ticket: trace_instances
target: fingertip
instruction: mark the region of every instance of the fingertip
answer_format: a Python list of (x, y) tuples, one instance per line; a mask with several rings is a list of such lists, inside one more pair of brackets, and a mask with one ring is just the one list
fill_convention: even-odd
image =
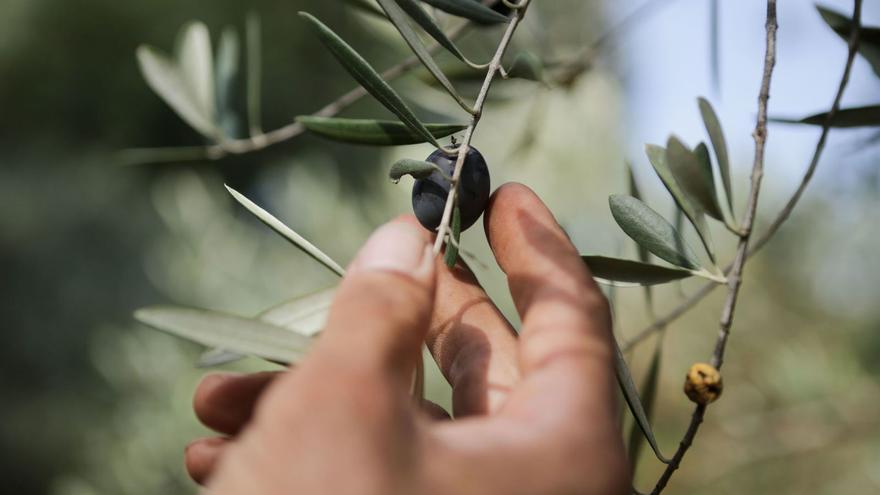
[(222, 453), (230, 441), (222, 437), (210, 437), (195, 440), (191, 442), (185, 447), (184, 454), (184, 462), (186, 471), (193, 480), (203, 486), (213, 471)]

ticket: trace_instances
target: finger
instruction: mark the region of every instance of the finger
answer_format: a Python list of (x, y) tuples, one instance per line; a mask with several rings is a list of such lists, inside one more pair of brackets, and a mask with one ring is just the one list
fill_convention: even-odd
[[(452, 387), (453, 415), (458, 418), (471, 415), (492, 413), (499, 409), (510, 390), (519, 379), (516, 351), (517, 344), (515, 331), (488, 296), (464, 261), (460, 259), (456, 266), (450, 270), (439, 256), (436, 260), (437, 285), (434, 302), (434, 312), (426, 340), (429, 349), (444, 376)], [(418, 227), (418, 221), (411, 215), (401, 219)], [(426, 229), (419, 229), (423, 237), (429, 242), (432, 236)]]
[(249, 374), (223, 373), (213, 373), (204, 377), (196, 388), (193, 400), (193, 408), (198, 419), (207, 427), (224, 434), (233, 435), (239, 432), (250, 419), (257, 401), (266, 388), (282, 372), (261, 372)]
[(213, 471), (221, 455), (230, 443), (228, 439), (220, 437), (210, 437), (196, 440), (192, 442), (186, 447), (184, 458), (186, 470), (192, 479), (199, 484), (204, 484)]
[(578, 253), (547, 208), (531, 190), (519, 184), (508, 184), (499, 189), (492, 197), (486, 220), (487, 231), (492, 249), (502, 269), (506, 274), (513, 299), (523, 322), (520, 338), (519, 358), (524, 380), (516, 392), (517, 399), (526, 412), (539, 414), (552, 404), (555, 411), (564, 411), (568, 414), (589, 414), (592, 420), (613, 424), (614, 395), (610, 317), (607, 302), (588, 272)]
[(428, 418), (435, 421), (442, 421), (451, 419), (450, 415), (443, 407), (429, 400), (421, 400), (421, 408)]
[(338, 372), (352, 372), (365, 379), (392, 379), (395, 386), (408, 390), (417, 359), (421, 359), (421, 348), (432, 312), (435, 283), (435, 270), (431, 246), (418, 227), (398, 219), (380, 227), (360, 250), (340, 286), (330, 311), (325, 329), (313, 353), (313, 361), (336, 362)]

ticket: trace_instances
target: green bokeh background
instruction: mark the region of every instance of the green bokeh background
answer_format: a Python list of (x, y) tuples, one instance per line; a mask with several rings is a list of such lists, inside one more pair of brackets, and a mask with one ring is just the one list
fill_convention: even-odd
[[(312, 112), (353, 85), (304, 27), (295, 13), (307, 8), (345, 36), (378, 67), (389, 66), (407, 53), (388, 26), (351, 13), (336, 2), (277, 0), (242, 2), (5, 0), (0, 6), (0, 221), (0, 476), (7, 493), (56, 495), (196, 493), (182, 468), (183, 445), (204, 433), (190, 410), (190, 395), (202, 372), (192, 366), (201, 349), (134, 324), (131, 310), (151, 303), (170, 302), (250, 315), (285, 299), (332, 284), (335, 278), (272, 234), (234, 205), (222, 186), (227, 182), (263, 205), (344, 264), (371, 230), (395, 214), (408, 211), (408, 186), (385, 180), (386, 167), (398, 157), (428, 155), (428, 146), (376, 149), (337, 144), (305, 136), (258, 153), (216, 161), (123, 166), (117, 152), (128, 147), (199, 145), (200, 139), (142, 83), (133, 50), (144, 41), (169, 51), (179, 27), (193, 18), (205, 21), (215, 37), (225, 25), (242, 29), (247, 11), (259, 12), (264, 26), (263, 116), (267, 130), (286, 124), (296, 114)], [(880, 309), (848, 302), (880, 300), (876, 262), (878, 196), (876, 166), (842, 167), (851, 150), (832, 147), (827, 163), (841, 167), (840, 173), (826, 174), (780, 236), (750, 264), (725, 368), (726, 389), (671, 487), (674, 493), (870, 493), (880, 489), (879, 385)], [(513, 179), (528, 184), (544, 197), (582, 252), (634, 256), (634, 249), (607, 214), (606, 195), (625, 191), (624, 158), (646, 165), (644, 158), (624, 156), (630, 139), (621, 120), (628, 97), (613, 57), (608, 57), (567, 89), (550, 90), (531, 83), (501, 83), (474, 140), (492, 166), (494, 185)], [(687, 422), (690, 407), (679, 388), (689, 363), (705, 359), (713, 345), (721, 291), (674, 325), (666, 338), (656, 422), (660, 443), (670, 453)], [(548, 56), (572, 53), (602, 31), (603, 2), (538, 2), (516, 45)], [(463, 235), (474, 269), (507, 314), (515, 320), (502, 277), (492, 261), (479, 226)], [(616, 295), (619, 334), (631, 335), (649, 321), (640, 290), (621, 290)], [(457, 111), (441, 94), (411, 77), (394, 85), (417, 102), (422, 115)], [(478, 59), (487, 58), (497, 30), (471, 34), (463, 44)], [(696, 282), (658, 289), (656, 306), (670, 309)], [(649, 201), (664, 213), (672, 209), (658, 182), (642, 174)], [(636, 483), (644, 487), (660, 473), (661, 465), (645, 454)], [(766, 205), (779, 205), (793, 179), (781, 175), (765, 197)], [(349, 116), (387, 115), (378, 105), (365, 100), (345, 113)], [(653, 343), (630, 356), (636, 377), (643, 373)], [(748, 163), (735, 164), (738, 193), (745, 194)], [(448, 404), (448, 391), (434, 374), (429, 393)], [(721, 259), (729, 259), (734, 243), (718, 229)], [(268, 367), (250, 360), (228, 368), (244, 370)], [(876, 151), (857, 161), (876, 165)], [(785, 150), (776, 150), (769, 158), (784, 162)]]

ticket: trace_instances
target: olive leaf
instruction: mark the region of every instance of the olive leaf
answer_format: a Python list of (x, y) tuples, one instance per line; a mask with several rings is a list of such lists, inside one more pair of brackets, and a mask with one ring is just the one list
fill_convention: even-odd
[[(629, 195), (641, 201), (643, 197), (636, 181), (634, 173), (631, 164), (627, 163), (626, 166), (629, 190)], [(649, 251), (644, 246), (637, 244), (637, 249), (639, 261), (643, 263), (648, 263), (650, 258)]]
[[(462, 61), (467, 62), (466, 58), (463, 54), (457, 47), (446, 35), (429, 14), (414, 0), (394, 0), (399, 7), (429, 35), (440, 45), (446, 49), (457, 58)], [(377, 0), (381, 4), (388, 0)]]
[(690, 277), (694, 275), (691, 270), (673, 267), (668, 267), (636, 261), (600, 256), (582, 256), (581, 258), (588, 267), (595, 278), (612, 285), (630, 284), (636, 286), (647, 286), (665, 283)]
[[(659, 379), (659, 374), (662, 351), (662, 336), (657, 342), (645, 379), (640, 396), (642, 401), (645, 417), (649, 423), (652, 418), (652, 414), (656, 398)], [(630, 434), (628, 446), (628, 454), (633, 471), (634, 471), (638, 460), (641, 449), (644, 444), (646, 437), (641, 431), (637, 423), (634, 423)]]
[[(874, 105), (870, 106), (858, 107), (838, 110), (833, 119), (830, 126), (841, 128), (880, 126), (880, 105)], [(778, 118), (770, 118), (771, 121), (782, 123), (818, 125), (824, 125), (828, 117), (828, 112), (824, 112), (805, 117), (800, 119)]]
[[(868, 61), (876, 75), (880, 78), (880, 27), (872, 26), (860, 26), (858, 53)], [(850, 37), (853, 23), (852, 19), (844, 15), (830, 9), (816, 5), (817, 9), (823, 19), (843, 40), (848, 42)]]
[(354, 8), (368, 14), (387, 20), (387, 18), (382, 10), (377, 7), (369, 0), (346, 0), (344, 1)]
[(442, 173), (444, 172), (434, 163), (419, 160), (409, 159), (401, 159), (393, 164), (389, 172), (389, 176), (394, 183), (398, 183), (401, 178), (406, 175), (410, 175), (415, 179), (422, 179), (426, 178), (436, 171)]
[[(426, 141), (423, 135), (415, 132), (408, 126), (400, 122), (383, 120), (308, 116), (297, 116), (296, 120), (311, 132), (329, 139), (357, 144), (372, 145), (405, 145), (421, 143)], [(424, 124), (425, 129), (436, 138), (444, 137), (463, 130), (468, 126), (462, 124)]]
[(480, 24), (495, 24), (506, 23), (510, 20), (503, 15), (482, 4), (481, 2), (472, 0), (422, 0), (422, 1), (443, 11), (456, 16), (465, 18)]
[[(720, 209), (715, 187), (711, 161), (703, 162), (696, 152), (691, 150), (686, 146), (676, 136), (670, 136), (667, 142), (666, 153), (666, 161), (676, 180), (684, 193), (688, 195), (692, 202), (713, 218), (723, 221), (723, 214)], [(708, 153), (703, 144), (705, 153), (702, 157), (708, 159)]]
[(460, 209), (457, 203), (456, 203), (453, 209), (450, 230), (450, 240), (447, 242), (445, 251), (444, 260), (445, 264), (450, 268), (454, 267), (457, 261), (459, 249), (459, 245), (461, 230), (461, 218)]
[(717, 161), (722, 183), (727, 200), (728, 206), (732, 213), (733, 207), (733, 197), (729, 158), (726, 141), (720, 122), (714, 109), (710, 103), (706, 99), (702, 97), (698, 99), (698, 104), (704, 124), (710, 139)]
[(222, 31), (217, 51), (215, 70), (217, 109), (217, 120), (225, 135), (232, 137), (237, 137), (239, 133), (239, 121), (235, 106), (235, 88), (240, 69), (240, 39), (234, 28), (228, 27)]
[(640, 399), (629, 369), (623, 356), (619, 346), (615, 340), (614, 344), (615, 350), (615, 371), (617, 379), (625, 400), (634, 418), (636, 424), (642, 432), (659, 460), (667, 465), (671, 461), (663, 455), (659, 448), (654, 435), (644, 407)]
[(626, 195), (611, 195), (608, 200), (614, 219), (626, 234), (653, 254), (676, 266), (697, 270), (701, 267), (696, 256), (676, 229), (660, 215), (640, 200)]
[(308, 21), (315, 30), (320, 40), (340, 63), (365, 90), (396, 115), (411, 129), (426, 140), (439, 148), (440, 146), (436, 139), (400, 97), (362, 57), (349, 45), (327, 26), (311, 15), (305, 12), (300, 12), (299, 15)]
[(340, 276), (344, 276), (344, 271), (342, 267), (331, 258), (304, 238), (283, 223), (275, 217), (248, 199), (240, 193), (227, 185), (226, 188), (233, 197), (251, 213), (255, 215), (260, 221), (272, 229), (290, 242), (299, 249), (330, 270)]
[[(452, 84), (437, 65), (433, 58), (407, 20), (407, 16), (397, 0), (376, 0), (416, 56), (444, 89), (462, 108), (473, 114), (473, 109), (458, 93)], [(426, 15), (418, 5), (412, 4), (414, 9)]]
[(511, 65), (507, 72), (507, 77), (535, 81), (543, 81), (543, 65), (541, 59), (531, 52), (520, 52), (515, 56)]
[(184, 81), (190, 90), (197, 104), (211, 121), (215, 121), (216, 109), (213, 57), (209, 32), (206, 26), (200, 22), (191, 22), (182, 28), (175, 50), (178, 63)]
[(702, 211), (692, 204), (689, 198), (684, 192), (667, 164), (666, 149), (661, 146), (649, 144), (646, 147), (646, 153), (653, 168), (678, 206), (694, 227), (708, 255), (714, 263), (715, 255), (711, 234)]
[[(267, 309), (256, 316), (258, 320), (269, 323), (307, 337), (314, 337), (322, 330), (326, 322), (330, 307), (336, 292), (336, 288), (332, 287), (294, 298)], [(222, 349), (216, 348), (207, 351), (200, 357), (197, 366), (202, 367), (211, 367), (229, 363), (245, 357), (244, 355)]]
[(221, 349), (238, 354), (251, 355), (282, 363), (293, 363), (302, 359), (311, 345), (311, 339), (307, 337), (277, 326), (257, 320), (212, 311), (188, 308), (161, 306), (138, 309), (133, 316), (139, 321), (158, 330), (193, 341), (202, 345)]
[(246, 19), (247, 65), (247, 107), (250, 136), (262, 135), (261, 98), (262, 74), (261, 59), (261, 25), (260, 18), (255, 12), (250, 12)]

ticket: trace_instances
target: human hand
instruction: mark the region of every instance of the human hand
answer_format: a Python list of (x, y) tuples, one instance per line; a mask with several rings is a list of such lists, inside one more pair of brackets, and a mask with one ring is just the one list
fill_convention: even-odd
[[(463, 264), (450, 271), (430, 252), (430, 235), (411, 220), (396, 220), (378, 229), (356, 257), (339, 288), (325, 330), (310, 354), (295, 370), (247, 375), (208, 375), (198, 387), (193, 404), (198, 417), (207, 426), (227, 436), (194, 441), (186, 451), (187, 468), (195, 480), (208, 483), (210, 494), (330, 493), (335, 494), (623, 494), (630, 490), (629, 472), (619, 428), (615, 394), (611, 324), (607, 303), (572, 245), (544, 204), (527, 187), (509, 183), (495, 192), (485, 217), (487, 235), (496, 259), (504, 273), (523, 325), (519, 338)], [(455, 421), (437, 421), (415, 404), (408, 391), (423, 341), (427, 344), (452, 387)]]

